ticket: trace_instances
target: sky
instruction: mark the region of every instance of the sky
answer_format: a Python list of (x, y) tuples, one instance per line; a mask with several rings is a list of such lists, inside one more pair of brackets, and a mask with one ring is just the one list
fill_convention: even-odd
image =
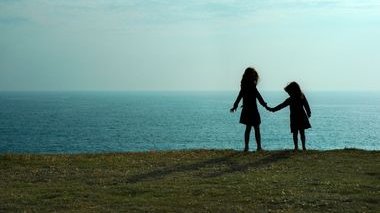
[(251, 66), (256, 68), (260, 76), (259, 88), (263, 90), (281, 90), (289, 81), (297, 81), (305, 91), (329, 91), (380, 90), (380, 0), (205, 0), (4, 0), (0, 0), (0, 91), (26, 91), (151, 90), (210, 90), (217, 91), (238, 90), (242, 74), (246, 67)]

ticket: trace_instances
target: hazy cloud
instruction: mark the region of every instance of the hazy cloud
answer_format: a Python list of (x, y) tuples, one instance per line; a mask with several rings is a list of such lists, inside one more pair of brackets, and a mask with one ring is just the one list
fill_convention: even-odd
[[(229, 89), (234, 88), (239, 80), (241, 69), (249, 65), (255, 65), (264, 70), (262, 86), (270, 89), (283, 87), (283, 81), (308, 79), (309, 88), (317, 89), (327, 84), (334, 88), (349, 88), (353, 85), (363, 85), (356, 79), (362, 79), (364, 83), (370, 87), (378, 87), (378, 83), (373, 80), (379, 78), (375, 68), (380, 66), (378, 50), (380, 46), (378, 39), (380, 35), (380, 1), (346, 0), (167, 0), (0, 0), (0, 89), (103, 89)], [(342, 81), (340, 76), (344, 76), (348, 80)]]

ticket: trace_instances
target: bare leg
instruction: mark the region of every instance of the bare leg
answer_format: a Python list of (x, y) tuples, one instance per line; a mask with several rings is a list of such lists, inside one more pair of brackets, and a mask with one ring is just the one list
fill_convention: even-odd
[(297, 151), (298, 149), (298, 131), (294, 132), (293, 133), (293, 137), (294, 147), (294, 151)]
[(261, 143), (261, 135), (259, 125), (255, 126), (254, 125), (255, 135), (257, 146), (257, 151), (261, 151), (262, 150)]
[(302, 149), (305, 150), (306, 150), (306, 146), (305, 142), (306, 144), (305, 131), (304, 130), (300, 130), (300, 134), (302, 143)]
[(244, 151), (247, 152), (248, 152), (249, 148), (249, 142), (250, 134), (252, 126), (248, 125), (246, 125), (245, 136), (245, 146)]

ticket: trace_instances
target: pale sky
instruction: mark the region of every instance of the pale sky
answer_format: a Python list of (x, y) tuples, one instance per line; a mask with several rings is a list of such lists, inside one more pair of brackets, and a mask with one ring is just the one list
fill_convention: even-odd
[(253, 66), (258, 70), (261, 77), (259, 88), (263, 90), (281, 90), (290, 81), (298, 81), (305, 90), (380, 90), (380, 0), (241, 0), (237, 1), (229, 0), (85, 0), (0, 0), (0, 90), (184, 90), (237, 90), (244, 69), (248, 66)]

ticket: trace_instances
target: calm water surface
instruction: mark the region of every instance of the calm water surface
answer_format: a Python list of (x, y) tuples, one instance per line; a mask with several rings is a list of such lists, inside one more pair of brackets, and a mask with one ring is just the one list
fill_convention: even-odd
[[(112, 152), (188, 149), (234, 149), (239, 150), (243, 148), (243, 140), (244, 126), (238, 123), (241, 109), (236, 113), (229, 113), (229, 109), (236, 98), (237, 92), (25, 92), (0, 92), (0, 152), (57, 153)], [(307, 146), (311, 149), (325, 150), (330, 149), (355, 148), (371, 150), (380, 150), (380, 93), (372, 92), (312, 92), (306, 94), (312, 109), (311, 123), (313, 127), (307, 131)], [(268, 150), (281, 149), (293, 149), (293, 144), (289, 126), (289, 112), (288, 108), (276, 113), (271, 113), (260, 107), (262, 122), (261, 126), (263, 147)], [(271, 107), (278, 104), (288, 97), (284, 92), (261, 92), (264, 98)], [(255, 147), (253, 133), (251, 139), (251, 148)]]

